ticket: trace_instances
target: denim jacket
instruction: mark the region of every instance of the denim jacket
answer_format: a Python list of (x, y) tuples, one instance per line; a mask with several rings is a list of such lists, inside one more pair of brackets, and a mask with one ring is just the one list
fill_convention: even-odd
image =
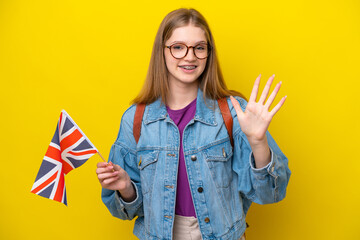
[[(256, 169), (253, 155), (247, 138), (240, 127), (235, 110), (228, 97), (228, 103), (233, 119), (233, 131), (234, 149), (231, 145), (228, 133), (216, 101), (209, 99), (204, 100), (203, 93), (199, 88), (197, 99), (195, 116), (186, 126), (183, 133), (183, 148), (186, 167), (192, 197), (199, 225), (203, 239), (239, 239), (244, 233), (246, 226), (245, 218), (251, 203), (265, 204), (278, 202), (285, 197), (287, 184), (291, 173), (288, 167), (288, 161), (268, 132), (266, 133), (271, 155), (271, 162), (266, 166), (260, 169)], [(123, 115), (118, 136), (110, 151), (109, 161), (119, 165), (129, 174), (136, 191), (136, 199), (131, 202), (125, 202), (116, 191), (102, 189), (102, 199), (112, 215), (121, 219), (131, 220), (137, 216), (133, 232), (140, 239), (172, 239), (172, 230), (175, 213), (175, 207), (180, 137), (179, 130), (167, 113), (166, 106), (158, 100), (146, 106), (143, 118), (140, 138), (137, 145), (133, 135), (133, 123), (136, 106), (132, 105)], [(243, 111), (247, 104), (245, 100), (237, 97)], [(207, 106), (216, 106), (211, 109)]]

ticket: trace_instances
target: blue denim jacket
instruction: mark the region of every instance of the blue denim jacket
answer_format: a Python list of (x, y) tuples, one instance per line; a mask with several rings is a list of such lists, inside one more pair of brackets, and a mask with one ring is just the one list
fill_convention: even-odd
[[(278, 202), (285, 197), (287, 184), (291, 173), (288, 167), (288, 161), (268, 132), (266, 133), (271, 153), (271, 162), (266, 166), (260, 169), (256, 169), (253, 155), (247, 138), (240, 128), (236, 113), (229, 99), (228, 103), (233, 117), (233, 130), (234, 148), (232, 148), (226, 127), (216, 101), (208, 99), (204, 102), (203, 93), (199, 88), (197, 99), (195, 117), (186, 126), (183, 133), (183, 150), (193, 202), (203, 239), (240, 239), (246, 228), (245, 216), (252, 202), (263, 204)], [(137, 197), (133, 202), (126, 202), (114, 191), (103, 188), (102, 195), (103, 201), (113, 216), (123, 219), (131, 220), (137, 216), (134, 228), (134, 234), (140, 239), (172, 239), (172, 231), (175, 209), (180, 134), (178, 129), (167, 113), (165, 105), (159, 99), (146, 107), (143, 118), (140, 138), (137, 145), (133, 135), (133, 122), (136, 106), (131, 106), (123, 115), (118, 136), (110, 151), (109, 161), (119, 165), (129, 174), (136, 191)], [(247, 102), (241, 98), (237, 98), (244, 111)], [(214, 103), (215, 109), (208, 108)]]

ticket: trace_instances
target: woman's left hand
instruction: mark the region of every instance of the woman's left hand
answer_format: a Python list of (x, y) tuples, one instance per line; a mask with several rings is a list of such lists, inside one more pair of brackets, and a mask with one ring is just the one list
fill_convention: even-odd
[(236, 111), (239, 123), (242, 130), (247, 137), (250, 145), (255, 146), (262, 143), (267, 142), (266, 137), (266, 132), (271, 121), (274, 115), (277, 113), (284, 103), (286, 99), (286, 96), (282, 98), (278, 104), (269, 112), (269, 109), (275, 98), (281, 86), (281, 81), (276, 85), (273, 91), (266, 102), (265, 101), (269, 93), (269, 91), (275, 75), (272, 75), (267, 82), (262, 93), (258, 102), (256, 102), (257, 95), (258, 93), (261, 74), (256, 78), (249, 101), (244, 112), (242, 110), (238, 101), (234, 97), (230, 97), (232, 103)]

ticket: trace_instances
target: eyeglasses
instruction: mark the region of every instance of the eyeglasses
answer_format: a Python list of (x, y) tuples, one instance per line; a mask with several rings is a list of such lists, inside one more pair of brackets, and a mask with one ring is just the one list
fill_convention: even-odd
[(203, 43), (198, 44), (194, 46), (187, 46), (186, 44), (180, 43), (176, 43), (169, 46), (165, 46), (165, 47), (170, 49), (170, 52), (173, 57), (177, 59), (181, 59), (185, 57), (187, 55), (190, 48), (193, 48), (194, 55), (199, 59), (204, 59), (208, 57), (210, 52), (210, 49), (208, 45)]

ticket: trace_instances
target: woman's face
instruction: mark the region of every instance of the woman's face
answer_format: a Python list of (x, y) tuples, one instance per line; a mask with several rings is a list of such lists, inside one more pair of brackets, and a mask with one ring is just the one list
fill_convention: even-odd
[[(177, 59), (172, 56), (170, 49), (165, 47), (164, 53), (165, 59), (166, 64), (169, 75), (169, 82), (173, 81), (181, 84), (194, 84), (205, 69), (207, 58), (203, 59), (198, 59), (194, 54), (194, 48), (189, 48), (187, 55), (181, 59)], [(166, 46), (170, 46), (176, 43), (180, 43), (184, 44), (188, 46), (195, 46), (202, 43), (207, 47), (207, 42), (204, 30), (198, 27), (191, 25), (187, 25), (187, 26), (176, 28), (173, 32), (171, 36), (165, 43)], [(197, 51), (202, 49), (199, 48)]]

